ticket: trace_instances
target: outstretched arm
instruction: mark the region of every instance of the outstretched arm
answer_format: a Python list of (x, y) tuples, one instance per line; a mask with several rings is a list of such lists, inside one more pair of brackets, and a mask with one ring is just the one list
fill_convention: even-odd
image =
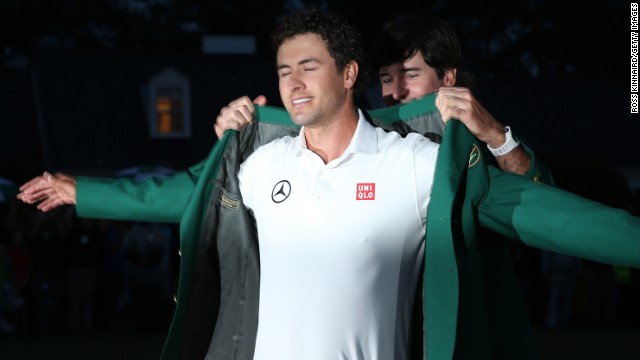
[(520, 239), (530, 246), (605, 263), (640, 268), (640, 218), (622, 209), (616, 209), (569, 192), (541, 183), (535, 183), (523, 177), (501, 171), (490, 165), (489, 172), (491, 179), (490, 191), (478, 208), (478, 218), (482, 226), (510, 237)]
[(17, 197), (24, 202), (30, 204), (38, 204), (37, 208), (45, 212), (63, 205), (75, 205), (78, 216), (88, 218), (157, 222), (179, 222), (184, 209), (198, 178), (202, 163), (193, 166), (187, 171), (179, 172), (165, 179), (150, 178), (140, 182), (127, 178), (115, 178), (73, 177), (65, 174), (57, 173), (53, 175), (47, 172), (30, 180), (22, 186)]

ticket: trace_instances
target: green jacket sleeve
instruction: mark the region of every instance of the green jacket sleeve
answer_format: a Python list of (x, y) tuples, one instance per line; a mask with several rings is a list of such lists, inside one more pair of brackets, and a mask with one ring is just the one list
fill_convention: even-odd
[(640, 217), (633, 216), (625, 210), (617, 209), (589, 200), (569, 192), (489, 167), (491, 182), (489, 192), (478, 208), (479, 220), (482, 225), (490, 229), (508, 236), (518, 238), (530, 246), (571, 255), (604, 263), (635, 267), (640, 267)]
[(121, 220), (175, 223), (179, 223), (185, 207), (190, 197), (204, 163), (199, 163), (185, 171), (177, 173), (166, 179), (149, 178), (141, 182), (137, 182), (131, 179), (123, 178), (115, 179), (109, 178), (77, 177), (77, 183), (76, 209), (79, 217)]

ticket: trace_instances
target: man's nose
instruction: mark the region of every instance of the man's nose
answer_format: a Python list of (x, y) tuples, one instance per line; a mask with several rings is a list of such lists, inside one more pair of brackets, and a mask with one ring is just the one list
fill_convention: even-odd
[(290, 91), (298, 90), (302, 88), (304, 88), (304, 83), (298, 75), (294, 72), (292, 72), (289, 76), (287, 81), (288, 81), (287, 85)]
[(400, 80), (393, 83), (392, 88), (391, 94), (393, 98), (394, 99), (400, 101), (398, 100), (403, 100), (407, 95), (407, 89), (404, 80)]

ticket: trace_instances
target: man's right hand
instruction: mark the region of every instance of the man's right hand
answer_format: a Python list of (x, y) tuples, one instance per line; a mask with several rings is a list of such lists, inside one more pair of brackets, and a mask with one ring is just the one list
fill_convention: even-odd
[(480, 140), (495, 148), (500, 147), (505, 141), (504, 126), (497, 121), (482, 105), (473, 95), (469, 89), (461, 87), (448, 87), (442, 86), (439, 89), (436, 99), (436, 105), (441, 114), (442, 118), (445, 123), (451, 119), (456, 118), (465, 124), (469, 131)]
[(45, 171), (42, 176), (38, 176), (23, 184), (20, 188), (20, 192), (17, 196), (17, 198), (28, 204), (40, 203), (36, 207), (44, 213), (61, 205), (76, 205), (76, 178), (62, 173), (51, 174)]
[[(506, 137), (503, 125), (498, 122), (475, 98), (469, 89), (458, 87), (443, 87), (439, 89), (436, 99), (436, 105), (442, 116), (444, 122), (446, 122), (452, 118), (456, 118), (463, 122), (470, 132), (480, 140), (495, 149), (497, 149), (505, 143)], [(519, 146), (508, 153), (495, 157), (498, 166), (503, 170), (517, 174), (524, 175), (528, 172), (531, 166), (531, 160), (523, 147)]]
[(236, 130), (240, 130), (242, 129), (253, 121), (253, 115), (255, 112), (255, 105), (266, 105), (267, 101), (266, 97), (262, 95), (258, 95), (252, 102), (246, 95), (233, 101), (227, 106), (222, 108), (220, 113), (217, 117), (214, 126), (215, 133), (218, 138), (222, 138), (225, 131), (231, 129)]

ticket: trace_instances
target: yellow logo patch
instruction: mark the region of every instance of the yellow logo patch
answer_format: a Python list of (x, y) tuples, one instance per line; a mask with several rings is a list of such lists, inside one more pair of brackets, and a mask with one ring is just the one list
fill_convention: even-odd
[(473, 146), (471, 150), (468, 162), (468, 168), (470, 168), (474, 166), (480, 161), (481, 155), (480, 151), (477, 145), (473, 143)]

